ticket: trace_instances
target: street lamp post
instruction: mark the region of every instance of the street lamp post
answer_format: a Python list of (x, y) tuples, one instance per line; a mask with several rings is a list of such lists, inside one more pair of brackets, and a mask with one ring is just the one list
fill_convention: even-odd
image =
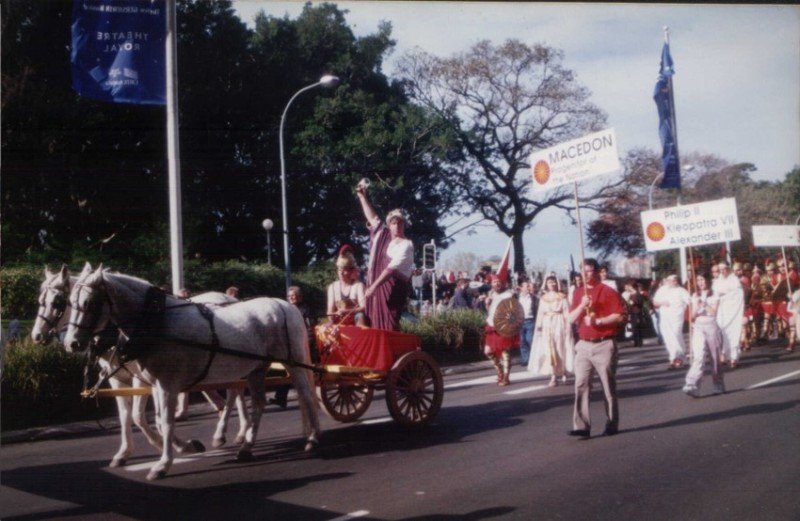
[(262, 228), (266, 231), (267, 237), (267, 246), (268, 264), (271, 265), (271, 231), (275, 225), (271, 219), (264, 219), (262, 222)]
[(339, 82), (339, 78), (331, 75), (325, 75), (317, 82), (302, 88), (295, 93), (290, 99), (282, 113), (279, 130), (279, 143), (281, 174), (281, 189), (283, 240), (285, 271), (285, 281), (287, 292), (291, 282), (291, 273), (289, 249), (289, 238), (287, 209), (286, 188), (286, 180), (283, 131), (287, 113), (292, 103), (301, 93), (319, 86), (332, 87), (336, 86)]

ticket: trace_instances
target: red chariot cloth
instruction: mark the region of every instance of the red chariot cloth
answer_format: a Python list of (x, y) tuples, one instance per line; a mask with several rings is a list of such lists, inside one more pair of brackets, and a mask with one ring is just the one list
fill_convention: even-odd
[[(385, 371), (390, 370), (395, 361), (404, 354), (420, 349), (420, 341), (417, 336), (400, 332), (350, 326), (341, 326), (328, 347), (320, 345), (319, 349), (321, 363), (325, 365), (342, 365), (356, 367), (367, 367), (378, 370)], [(318, 326), (317, 335), (318, 339), (322, 338), (319, 331), (322, 326)]]

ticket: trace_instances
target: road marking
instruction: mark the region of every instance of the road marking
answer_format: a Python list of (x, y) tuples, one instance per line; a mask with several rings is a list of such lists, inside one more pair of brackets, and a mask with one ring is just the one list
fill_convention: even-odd
[(744, 390), (751, 390), (766, 386), (776, 382), (784, 380), (800, 374), (800, 370), (798, 370), (772, 379), (749, 386)]
[(503, 394), (508, 395), (516, 395), (548, 388), (548, 385), (536, 385), (534, 386), (526, 387), (512, 390), (504, 392)]
[(345, 515), (334, 518), (329, 521), (345, 521), (347, 520), (365, 516), (370, 514), (370, 512), (366, 510), (357, 510), (359, 511), (352, 512)]
[[(199, 460), (199, 459), (233, 454), (237, 449), (219, 449), (217, 450), (209, 451), (186, 457), (178, 457), (173, 460), (173, 465), (176, 464), (186, 463)], [(127, 471), (134, 472), (144, 470), (149, 470), (158, 460), (132, 465), (127, 465), (123, 468)]]
[[(496, 383), (497, 379), (496, 375), (487, 376), (463, 381), (447, 384), (443, 387), (446, 389), (450, 389), (478, 385), (482, 385), (492, 383)], [(515, 382), (546, 378), (539, 375), (535, 375), (527, 371), (521, 371), (510, 375), (512, 380)]]
[(359, 424), (364, 425), (370, 425), (374, 424), (387, 423), (393, 420), (392, 419), (391, 417), (380, 417), (382, 418), (377, 418), (361, 421), (360, 420)]

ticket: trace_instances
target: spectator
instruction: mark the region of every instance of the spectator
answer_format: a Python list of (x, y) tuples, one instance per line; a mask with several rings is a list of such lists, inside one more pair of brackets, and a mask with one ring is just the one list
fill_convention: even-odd
[(472, 307), (472, 297), (469, 291), (469, 281), (465, 278), (461, 278), (458, 282), (451, 304), (451, 309), (467, 309)]

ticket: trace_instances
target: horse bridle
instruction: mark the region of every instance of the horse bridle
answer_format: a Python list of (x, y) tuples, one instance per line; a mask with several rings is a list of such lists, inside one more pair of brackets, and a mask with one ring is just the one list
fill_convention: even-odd
[[(65, 313), (67, 306), (67, 298), (63, 291), (48, 287), (41, 295), (39, 301), (39, 309), (37, 313), (37, 318), (39, 318), (49, 327), (48, 334), (52, 334)], [(50, 292), (55, 292), (50, 309), (54, 312), (51, 316), (47, 316), (47, 307), (46, 294)]]
[[(101, 279), (102, 286), (96, 289), (91, 286), (80, 281), (76, 282), (72, 292), (75, 292), (74, 300), (71, 304), (73, 309), (83, 316), (77, 318), (73, 321), (71, 316), (68, 325), (83, 331), (88, 330), (92, 333), (96, 331), (98, 323), (102, 315), (102, 310), (103, 304), (108, 303), (111, 313), (112, 304), (109, 298), (104, 284)], [(83, 305), (80, 302), (81, 292), (85, 290), (89, 295)], [(88, 314), (92, 319), (89, 324), (81, 324), (83, 318)], [(97, 292), (97, 296), (93, 295)]]

